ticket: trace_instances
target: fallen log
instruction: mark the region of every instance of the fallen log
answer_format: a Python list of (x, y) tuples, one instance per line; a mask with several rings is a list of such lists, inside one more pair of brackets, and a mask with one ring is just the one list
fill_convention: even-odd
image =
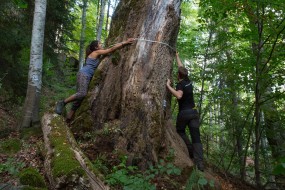
[(45, 159), (45, 171), (50, 183), (51, 189), (84, 189), (103, 190), (107, 190), (110, 188), (106, 185), (105, 185), (100, 174), (92, 169), (92, 165), (90, 161), (83, 153), (78, 146), (73, 136), (65, 122), (62, 117), (55, 114), (45, 113), (42, 119), (42, 127), (44, 138), (45, 148), (46, 152)]

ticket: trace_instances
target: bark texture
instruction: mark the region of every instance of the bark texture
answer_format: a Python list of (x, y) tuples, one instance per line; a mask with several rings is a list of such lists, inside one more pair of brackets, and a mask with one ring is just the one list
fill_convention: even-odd
[[(108, 40), (109, 45), (125, 40), (130, 37), (134, 37), (139, 39), (133, 44), (125, 47), (113, 54), (110, 59), (106, 59), (101, 63), (103, 67), (101, 75), (101, 83), (96, 87), (91, 108), (94, 121), (95, 128), (101, 128), (105, 125), (116, 122), (116, 127), (120, 129), (121, 133), (117, 135), (114, 141), (116, 151), (120, 150), (129, 155), (130, 162), (143, 168), (146, 167), (148, 162), (157, 162), (159, 158), (165, 156), (170, 148), (174, 148), (177, 155), (180, 154), (176, 160), (177, 164), (184, 167), (193, 165), (188, 157), (185, 146), (176, 133), (171, 123), (170, 106), (170, 95), (166, 88), (166, 81), (171, 75), (174, 53), (173, 49), (168, 46), (175, 47), (179, 27), (180, 7), (180, 0), (159, 0), (155, 1), (151, 0), (138, 1), (134, 0), (122, 0), (114, 13)], [(165, 99), (167, 103), (167, 108), (162, 107)], [(145, 40), (157, 41), (162, 43), (151, 42)]]
[(49, 180), (51, 189), (84, 189), (103, 190), (107, 190), (110, 188), (104, 184), (98, 176), (96, 176), (91, 168), (92, 164), (88, 159), (82, 152), (78, 146), (72, 134), (69, 130), (64, 121), (60, 116), (53, 114), (46, 113), (42, 119), (42, 128), (43, 132), (46, 151), (45, 162), (45, 169), (47, 176)]
[(86, 22), (86, 16), (87, 4), (87, 0), (83, 0), (82, 3), (83, 3), (82, 8), (82, 15), (81, 22), (82, 26), (81, 27), (80, 44), (79, 61), (79, 68), (78, 68), (79, 70), (83, 67), (84, 63), (84, 58), (85, 42), (85, 38)]
[(45, 22), (46, 12), (46, 0), (36, 0), (35, 3), (34, 18), (33, 22), (32, 39), (31, 43), (30, 62), (27, 93), (25, 100), (23, 112), (23, 116), (20, 127), (30, 127), (32, 123), (36, 123), (40, 121), (39, 116), (39, 104), (41, 88), (42, 80), (43, 49), (44, 35)]

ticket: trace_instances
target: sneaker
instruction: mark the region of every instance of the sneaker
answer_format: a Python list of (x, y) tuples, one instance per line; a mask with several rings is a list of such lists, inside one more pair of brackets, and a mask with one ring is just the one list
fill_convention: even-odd
[(63, 100), (58, 102), (57, 101), (56, 109), (55, 107), (55, 112), (60, 115), (62, 114), (63, 110), (63, 109), (65, 105), (64, 101)]

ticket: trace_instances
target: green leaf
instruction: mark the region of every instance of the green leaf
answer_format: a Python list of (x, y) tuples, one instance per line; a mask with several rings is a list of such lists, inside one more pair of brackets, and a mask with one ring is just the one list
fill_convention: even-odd
[(203, 186), (207, 184), (207, 180), (205, 178), (201, 178), (198, 180), (198, 184)]
[(28, 7), (28, 5), (26, 1), (24, 0), (14, 0), (14, 2), (19, 8), (23, 8), (24, 9)]
[(285, 163), (281, 163), (279, 164), (274, 168), (273, 173), (273, 174), (278, 175), (285, 175)]
[(211, 186), (209, 187), (214, 187), (214, 180), (210, 180), (209, 185)]

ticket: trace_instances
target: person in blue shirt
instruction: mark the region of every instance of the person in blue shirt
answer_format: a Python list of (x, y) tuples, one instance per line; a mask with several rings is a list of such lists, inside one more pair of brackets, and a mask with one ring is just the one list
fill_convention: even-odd
[(85, 61), (86, 63), (84, 67), (81, 68), (77, 74), (77, 92), (69, 97), (65, 99), (58, 102), (56, 106), (55, 111), (57, 114), (61, 115), (66, 104), (73, 102), (72, 108), (71, 109), (66, 118), (67, 123), (68, 123), (72, 120), (74, 115), (76, 111), (80, 106), (84, 98), (87, 94), (89, 84), (92, 78), (96, 68), (97, 68), (100, 63), (100, 59), (99, 59), (101, 55), (105, 55), (111, 53), (120, 48), (128, 44), (134, 43), (132, 42), (136, 39), (132, 38), (127, 39), (127, 40), (117, 44), (112, 47), (107, 49), (103, 49), (101, 44), (99, 41), (95, 40), (93, 41), (87, 46), (86, 51), (86, 59)]
[[(199, 125), (199, 115), (195, 105), (193, 93), (193, 87), (192, 83), (188, 77), (188, 72), (182, 63), (179, 57), (179, 53), (176, 53), (176, 58), (178, 65), (178, 84), (176, 85), (176, 89), (172, 88), (169, 78), (166, 85), (169, 91), (178, 99), (179, 111), (177, 117), (176, 124), (176, 128), (177, 132), (181, 137), (185, 143), (187, 147), (189, 153), (189, 157), (194, 160), (195, 164), (200, 171), (204, 171), (203, 156), (203, 148), (201, 143)], [(192, 142), (192, 144), (186, 134), (185, 130), (188, 125)]]

